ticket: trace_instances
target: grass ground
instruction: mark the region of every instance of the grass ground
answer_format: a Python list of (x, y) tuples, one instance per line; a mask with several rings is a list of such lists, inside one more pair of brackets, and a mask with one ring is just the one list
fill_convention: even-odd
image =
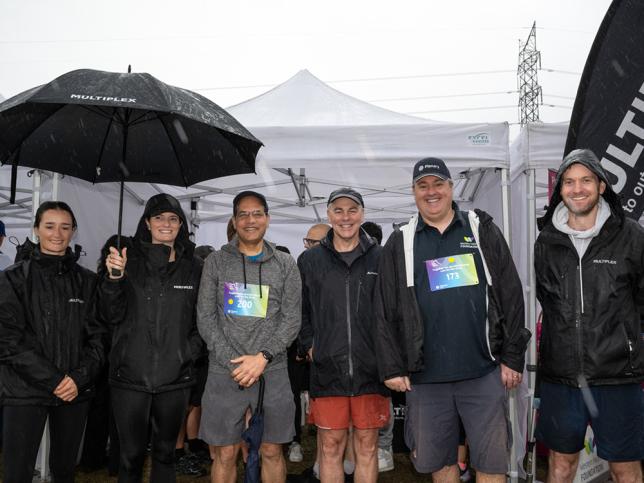
[[(395, 470), (379, 474), (379, 482), (386, 483), (399, 483), (432, 482), (431, 476), (418, 474), (412, 466), (407, 454), (399, 453), (394, 455)], [(304, 458), (302, 463), (292, 463), (287, 460), (287, 470), (290, 475), (299, 475), (306, 469), (312, 466), (315, 458), (315, 434), (306, 430), (303, 431), (302, 443)], [(76, 483), (116, 483), (118, 478), (109, 476), (106, 470), (91, 472), (77, 471)], [(209, 475), (199, 478), (188, 476), (179, 476), (177, 482), (182, 483), (209, 483)], [(538, 460), (537, 480), (545, 481), (546, 461)], [(238, 482), (243, 482), (243, 465), (240, 460), (238, 475)], [(0, 465), (0, 481), (2, 481), (2, 469)], [(298, 481), (297, 478), (291, 481)], [(41, 481), (37, 479), (33, 481)]]

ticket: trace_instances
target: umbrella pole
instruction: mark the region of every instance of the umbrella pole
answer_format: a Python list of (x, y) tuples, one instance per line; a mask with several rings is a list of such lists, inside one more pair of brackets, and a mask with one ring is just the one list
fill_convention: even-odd
[[(124, 114), (123, 131), (122, 160), (119, 164), (121, 172), (120, 194), (119, 199), (119, 209), (117, 233), (117, 250), (121, 255), (121, 244), (122, 222), (123, 209), (124, 189), (125, 178), (130, 175), (125, 163), (126, 158), (129, 123), (131, 109), (126, 109)], [(117, 277), (121, 277), (121, 271), (117, 269), (112, 269), (112, 276)]]
[(119, 208), (118, 220), (117, 235), (117, 248), (120, 254), (121, 245), (122, 223), (123, 208), (124, 190), (124, 176), (121, 179), (120, 185)]
[[(116, 248), (119, 254), (121, 254), (121, 244), (122, 222), (123, 207), (124, 189), (124, 177), (122, 175), (120, 185), (119, 208), (118, 220), (117, 231), (117, 235)], [(121, 277), (121, 270), (113, 268), (111, 270), (111, 275), (114, 277)]]

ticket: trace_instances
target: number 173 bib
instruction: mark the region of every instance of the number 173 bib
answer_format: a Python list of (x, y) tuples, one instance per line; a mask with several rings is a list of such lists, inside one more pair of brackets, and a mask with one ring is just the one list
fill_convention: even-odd
[(430, 290), (435, 291), (465, 286), (477, 285), (479, 282), (474, 259), (473, 254), (470, 253), (428, 260), (425, 262), (428, 274)]

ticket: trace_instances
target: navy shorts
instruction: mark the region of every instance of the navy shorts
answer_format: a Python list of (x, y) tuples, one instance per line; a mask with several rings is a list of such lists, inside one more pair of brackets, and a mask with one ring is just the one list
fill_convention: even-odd
[(644, 459), (644, 394), (639, 384), (591, 386), (588, 393), (592, 398), (597, 409), (596, 413), (592, 414), (584, 400), (582, 389), (561, 384), (542, 382), (540, 387), (541, 393), (539, 413), (536, 430), (536, 438), (550, 449), (562, 453), (573, 454), (578, 452), (584, 447), (586, 430), (589, 423), (592, 427), (599, 457), (611, 462), (638, 461)]

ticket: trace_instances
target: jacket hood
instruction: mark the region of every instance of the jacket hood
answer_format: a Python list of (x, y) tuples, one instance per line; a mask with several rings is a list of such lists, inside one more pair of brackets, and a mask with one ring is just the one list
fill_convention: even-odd
[[(222, 246), (222, 251), (226, 252), (236, 257), (239, 257), (243, 272), (244, 286), (247, 284), (246, 261), (247, 256), (243, 255), (239, 250), (239, 240), (236, 234), (226, 245)], [(262, 265), (275, 256), (276, 249), (274, 244), (273, 244), (265, 239), (263, 241), (262, 258), (258, 260), (259, 268), (259, 285), (262, 286)], [(260, 298), (263, 297), (261, 290), (260, 292)]]
[(560, 192), (561, 188), (562, 175), (571, 166), (576, 163), (581, 164), (594, 173), (606, 186), (605, 192), (601, 195), (608, 204), (612, 213), (618, 217), (621, 223), (624, 218), (624, 213), (619, 195), (615, 193), (607, 174), (596, 155), (590, 149), (577, 149), (570, 152), (563, 160), (561, 165), (558, 170), (554, 189), (545, 215), (537, 220), (538, 230), (542, 230), (551, 220), (556, 209), (562, 201)]
[(182, 223), (176, 240), (184, 242), (189, 240), (189, 234), (187, 225), (188, 221), (182, 208), (178, 200), (169, 194), (161, 193), (150, 198), (147, 202), (142, 216), (139, 221), (134, 239), (141, 241), (150, 243), (152, 241), (149, 229), (146, 224), (146, 220), (163, 212), (171, 212), (177, 215), (181, 219)]

